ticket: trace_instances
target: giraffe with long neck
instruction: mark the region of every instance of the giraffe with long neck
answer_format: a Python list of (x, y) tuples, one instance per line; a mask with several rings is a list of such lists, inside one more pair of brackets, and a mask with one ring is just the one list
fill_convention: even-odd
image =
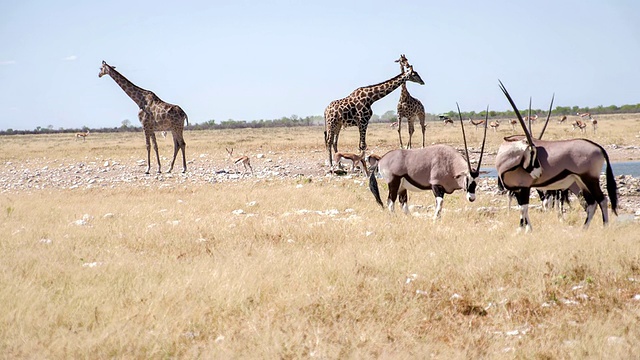
[(337, 152), (337, 145), (339, 133), (342, 127), (357, 126), (359, 131), (359, 149), (361, 152), (366, 150), (366, 132), (370, 118), (374, 114), (370, 106), (376, 101), (381, 99), (393, 91), (407, 81), (415, 82), (421, 84), (425, 84), (418, 73), (414, 71), (412, 66), (410, 66), (400, 74), (384, 82), (377, 84), (356, 89), (348, 96), (344, 98), (332, 101), (327, 107), (324, 112), (325, 122), (325, 130), (324, 134), (326, 147), (328, 151), (330, 168), (333, 169), (332, 148), (334, 152)]
[(109, 75), (138, 106), (139, 110), (138, 117), (142, 125), (146, 140), (147, 160), (147, 168), (145, 173), (149, 174), (151, 165), (150, 160), (150, 150), (152, 142), (158, 165), (158, 173), (161, 173), (161, 167), (157, 142), (155, 134), (156, 131), (171, 131), (174, 143), (174, 155), (168, 172), (172, 172), (178, 151), (182, 150), (183, 166), (183, 173), (186, 172), (186, 157), (185, 152), (186, 144), (183, 137), (184, 123), (186, 121), (188, 126), (188, 118), (185, 112), (177, 105), (167, 103), (163, 101), (153, 92), (139, 87), (130, 81), (116, 70), (114, 66), (108, 65), (104, 60), (98, 76)]
[[(401, 132), (401, 124), (403, 118), (407, 120), (409, 135), (409, 140), (407, 144), (409, 150), (412, 146), (412, 136), (414, 132), (414, 121), (417, 119), (420, 123), (422, 134), (422, 147), (425, 148), (425, 112), (423, 104), (417, 99), (411, 96), (407, 89), (406, 82), (401, 84), (401, 93), (397, 108), (398, 119), (397, 123), (400, 148), (403, 147)], [(404, 72), (405, 68), (409, 67), (410, 65), (404, 54), (396, 61), (400, 63), (401, 72)]]

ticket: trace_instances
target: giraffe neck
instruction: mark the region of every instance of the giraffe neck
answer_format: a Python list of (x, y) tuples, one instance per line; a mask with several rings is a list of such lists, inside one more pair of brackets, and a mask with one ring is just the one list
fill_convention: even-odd
[(402, 83), (401, 88), (401, 94), (400, 99), (401, 99), (405, 100), (410, 98), (410, 95), (407, 89), (406, 82), (406, 81)]
[(112, 67), (109, 67), (109, 71), (108, 73), (112, 78), (123, 90), (140, 108), (144, 108), (146, 103), (145, 99), (145, 95), (151, 91), (140, 88), (134, 84)]
[(384, 82), (378, 84), (360, 88), (358, 90), (365, 94), (366, 94), (365, 102), (370, 105), (375, 102), (383, 98), (404, 83), (405, 83), (410, 74), (409, 72), (400, 74)]

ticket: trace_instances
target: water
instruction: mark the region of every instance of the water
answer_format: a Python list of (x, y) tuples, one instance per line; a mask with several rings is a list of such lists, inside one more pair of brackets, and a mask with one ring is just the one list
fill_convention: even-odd
[[(640, 177), (640, 161), (630, 161), (626, 162), (615, 162), (611, 164), (613, 172), (615, 176), (622, 175), (629, 175), (635, 177)], [(496, 178), (497, 174), (495, 167), (482, 167), (481, 170), (483, 172), (487, 172), (482, 174), (483, 177), (487, 177)], [(605, 171), (605, 167), (603, 165), (603, 172)]]

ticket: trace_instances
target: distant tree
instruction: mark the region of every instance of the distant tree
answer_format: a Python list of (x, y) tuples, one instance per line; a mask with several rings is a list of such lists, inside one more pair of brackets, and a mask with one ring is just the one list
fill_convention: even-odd
[(131, 121), (127, 119), (125, 119), (120, 123), (122, 124), (122, 128), (129, 128), (127, 127), (131, 126)]
[(397, 118), (395, 111), (391, 110), (387, 111), (379, 118), (383, 121), (388, 121), (392, 122), (396, 120)]

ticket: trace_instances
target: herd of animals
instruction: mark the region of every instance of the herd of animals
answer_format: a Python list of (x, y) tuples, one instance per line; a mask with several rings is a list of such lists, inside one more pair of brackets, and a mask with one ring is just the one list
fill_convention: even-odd
[[(439, 144), (425, 146), (425, 114), (423, 104), (409, 94), (407, 82), (425, 84), (404, 54), (396, 61), (400, 66), (400, 74), (378, 84), (358, 88), (345, 98), (332, 101), (324, 111), (325, 125), (324, 137), (331, 173), (344, 160), (351, 161), (353, 171), (359, 163), (369, 177), (369, 188), (378, 204), (384, 208), (378, 185), (378, 175), (388, 186), (387, 206), (391, 212), (397, 199), (403, 211), (408, 214), (408, 191), (432, 191), (436, 199), (434, 220), (440, 216), (444, 195), (459, 190), (465, 191), (467, 200), (473, 203), (482, 160), (488, 125), (495, 131), (500, 124), (498, 120), (489, 123), (488, 119), (468, 122), (477, 127), (483, 124), (484, 134), (479, 158), (476, 168), (472, 168), (469, 158), (464, 125), (459, 107), (458, 112), (464, 142), (465, 156), (449, 145)], [(509, 122), (514, 131), (519, 124), (525, 134), (505, 137), (497, 153), (495, 164), (498, 175), (498, 186), (517, 200), (520, 210), (519, 229), (527, 231), (532, 229), (528, 211), (531, 188), (539, 190), (541, 198), (556, 199), (563, 204), (569, 191), (583, 196), (587, 216), (583, 228), (588, 227), (599, 205), (604, 224), (608, 224), (608, 204), (610, 200), (612, 211), (617, 215), (617, 188), (608, 155), (601, 145), (586, 139), (573, 139), (554, 141), (542, 140), (553, 106), (552, 98), (547, 118), (540, 135), (536, 138), (531, 132), (531, 123), (539, 117), (530, 113), (523, 118), (505, 86), (500, 81), (500, 87), (518, 118)], [(183, 172), (186, 172), (185, 142), (183, 136), (184, 122), (188, 123), (188, 116), (179, 106), (164, 102), (153, 92), (136, 86), (110, 65), (103, 61), (98, 77), (109, 75), (139, 107), (138, 116), (145, 134), (147, 155), (147, 175), (151, 166), (150, 148), (153, 144), (160, 174), (161, 168), (155, 131), (172, 131), (174, 152), (169, 172), (173, 169), (178, 152), (182, 152)], [(372, 155), (365, 157), (367, 128), (373, 113), (371, 105), (398, 88), (402, 88), (397, 110), (398, 118), (397, 124), (400, 147), (381, 156)], [(339, 153), (337, 147), (340, 130), (355, 125), (359, 131), (359, 153)], [(422, 135), (422, 148), (412, 149), (412, 137), (416, 120), (420, 124)], [(574, 129), (585, 130), (587, 117), (592, 123), (595, 132), (597, 121), (586, 112), (573, 125)], [(406, 149), (402, 142), (401, 125), (403, 119), (407, 120), (409, 136)], [(606, 197), (600, 187), (600, 172), (606, 163)], [(235, 165), (241, 163), (253, 172), (247, 155), (234, 160)], [(445, 124), (453, 124), (453, 120), (445, 116), (440, 116)], [(76, 138), (86, 139), (88, 132), (76, 134)], [(231, 159), (234, 149), (226, 149)], [(565, 116), (559, 122), (567, 121)]]

